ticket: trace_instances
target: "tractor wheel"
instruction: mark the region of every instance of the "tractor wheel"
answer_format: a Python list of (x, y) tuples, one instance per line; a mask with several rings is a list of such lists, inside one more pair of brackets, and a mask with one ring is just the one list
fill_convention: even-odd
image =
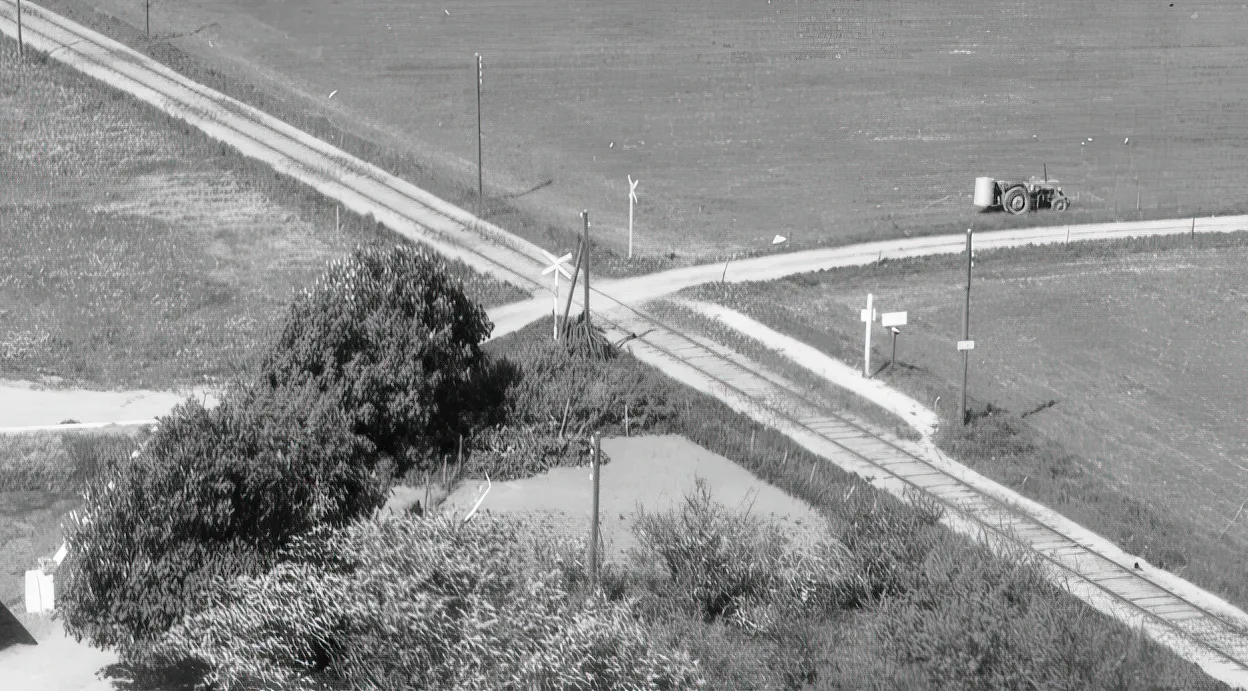
[(1068, 210), (1069, 206), (1069, 201), (1066, 196), (1056, 197), (1052, 202), (1052, 208), (1059, 212)]
[(1008, 212), (1015, 215), (1027, 212), (1030, 208), (1031, 204), (1031, 200), (1025, 188), (1021, 186), (1013, 187), (1006, 191), (1002, 199), (1003, 208)]

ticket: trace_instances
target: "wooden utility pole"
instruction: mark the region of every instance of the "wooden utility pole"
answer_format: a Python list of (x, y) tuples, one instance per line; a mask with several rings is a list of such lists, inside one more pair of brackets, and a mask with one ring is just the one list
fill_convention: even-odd
[(147, 39), (150, 40), (150, 0), (145, 0), (145, 34)]
[(583, 238), (584, 279), (583, 283), (584, 319), (587, 332), (588, 333), (590, 326), (590, 237), (589, 230), (590, 226), (588, 210), (583, 210), (582, 215), (584, 223)]
[[(963, 341), (969, 341), (969, 320), (971, 285), (972, 251), (972, 229), (968, 228), (966, 238), (967, 274), (964, 311), (963, 328)], [(960, 412), (963, 426), (967, 424), (968, 419), (967, 412), (967, 392), (969, 361), (969, 350), (963, 350), (963, 374), (960, 401)]]
[(16, 6), (17, 28), (17, 38), (19, 45), (19, 56), (24, 58), (24, 44), (22, 34), (22, 15), (21, 0), (17, 0)]
[(595, 590), (597, 581), (598, 558), (599, 522), (600, 472), (601, 463), (600, 458), (601, 454), (600, 435), (596, 432), (593, 436), (593, 451), (592, 462), (593, 484), (591, 528), (589, 542), (589, 585), (591, 593)]
[(483, 78), (482, 63), (482, 57), (478, 52), (475, 57), (476, 61), (477, 80), (476, 85), (477, 115), (478, 155), (478, 197), (483, 197), (482, 142), (482, 121), (481, 90)]
[(578, 247), (571, 280), (569, 286), (567, 299), (561, 322), (565, 331), (569, 330), (569, 323), (570, 309), (581, 268), (582, 255), (584, 251), (583, 238), (582, 245)]

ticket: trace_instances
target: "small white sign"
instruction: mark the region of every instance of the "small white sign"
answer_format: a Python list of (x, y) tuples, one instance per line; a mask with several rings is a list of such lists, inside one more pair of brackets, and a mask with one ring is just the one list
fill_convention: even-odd
[(881, 325), (885, 327), (907, 325), (907, 312), (895, 312), (893, 313), (883, 313), (881, 320)]
[(875, 321), (878, 315), (878, 311), (873, 309), (870, 310), (864, 309), (860, 311), (860, 320), (865, 323)]
[(968, 340), (964, 341), (957, 341), (957, 351), (966, 351), (973, 350), (975, 346), (975, 340)]
[(787, 239), (786, 237), (776, 234), (771, 244), (774, 245), (780, 244), (786, 241)]

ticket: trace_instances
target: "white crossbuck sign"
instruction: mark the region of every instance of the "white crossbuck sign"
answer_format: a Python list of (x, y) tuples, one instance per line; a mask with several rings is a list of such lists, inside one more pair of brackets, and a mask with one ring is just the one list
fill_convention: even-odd
[(867, 304), (867, 308), (860, 311), (860, 320), (865, 323), (865, 337), (864, 364), (863, 377), (870, 377), (871, 332), (872, 323), (878, 319), (878, 313), (873, 307), (873, 295), (868, 293)]
[(563, 264), (571, 260), (573, 256), (570, 252), (561, 257), (556, 257), (544, 250), (540, 250), (550, 263), (548, 267), (542, 271), (542, 275), (553, 274), (553, 306), (552, 313), (554, 320), (553, 332), (554, 338), (558, 339), (558, 312), (559, 290), (559, 278), (561, 274), (566, 278), (571, 279), (571, 275), (568, 270), (564, 268)]
[(637, 201), (636, 188), (640, 180), (633, 180), (629, 174), (628, 179), (630, 187), (629, 194), (629, 235), (628, 258), (631, 259), (633, 252), (633, 228), (634, 206)]

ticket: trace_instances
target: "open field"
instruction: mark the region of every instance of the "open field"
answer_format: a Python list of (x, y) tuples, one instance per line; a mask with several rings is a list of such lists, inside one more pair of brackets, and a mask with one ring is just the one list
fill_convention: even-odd
[[(641, 179), (637, 242), (643, 257), (676, 251), (679, 262), (756, 249), (778, 231), (797, 247), (959, 229), (973, 219), (980, 228), (1054, 222), (1057, 214), (1041, 213), (1022, 219), (976, 215), (968, 200), (975, 175), (1017, 177), (1040, 174), (1043, 162), (1075, 198), (1070, 222), (1131, 218), (1144, 216), (1233, 211), (1245, 180), (1238, 153), (1245, 143), (1243, 22), (1248, 12), (1240, 2), (1088, 3), (1064, 0), (1033, 7), (1014, 2), (762, 3), (734, 0), (705, 6), (655, 2), (551, 4), (522, 0), (483, 4), (457, 0), (437, 3), (373, 2), (364, 7), (317, 0), (298, 4), (195, 2), (153, 6), (154, 53), (160, 58), (174, 44), (236, 82), (255, 83), (279, 107), (313, 121), (315, 113), (394, 152), (422, 162), (395, 172), (459, 203), (475, 194), (476, 126), (472, 55), (485, 54), (485, 177), (500, 202), (501, 223), (541, 243), (569, 245), (580, 208), (591, 209), (598, 235), (620, 250), (627, 222), (626, 174)], [(99, 27), (134, 45), (142, 45), (143, 5), (129, 0), (52, 0), (48, 5), (89, 23), (88, 6), (120, 19), (131, 27)]]
[[(1248, 495), (1247, 437), (1242, 426), (1248, 371), (1241, 355), (1247, 334), (1237, 286), (1248, 251), (1248, 237), (1238, 234), (1215, 238), (1171, 238), (977, 253), (972, 299), (971, 336), (977, 341), (970, 368), (970, 392), (980, 416), (966, 432), (957, 427), (955, 413), (962, 366), (953, 344), (960, 338), (965, 259), (952, 257), (886, 262), (881, 266), (807, 274), (771, 283), (697, 287), (687, 293), (736, 309), (861, 368), (863, 335), (857, 313), (870, 290), (880, 311), (907, 310), (910, 322), (898, 343), (899, 369), (880, 376), (929, 405), (940, 395), (941, 447), (971, 466), (1065, 514), (1135, 553), (1242, 604), (1248, 601), (1244, 551), (1248, 530), (1243, 516), (1231, 523)], [(887, 364), (889, 341), (877, 327), (872, 369)]]
[[(0, 155), (6, 172), (0, 185), (0, 305), (0, 377), (14, 379), (62, 378), (62, 383), (106, 387), (164, 388), (226, 378), (247, 365), (246, 354), (271, 333), (294, 290), (311, 282), (327, 261), (358, 244), (397, 242), (399, 237), (345, 212), (336, 230), (334, 204), (166, 117), (60, 65), (35, 59), (18, 62), (15, 42), (0, 40)], [(488, 304), (504, 303), (526, 295), (458, 266), (472, 296)]]

